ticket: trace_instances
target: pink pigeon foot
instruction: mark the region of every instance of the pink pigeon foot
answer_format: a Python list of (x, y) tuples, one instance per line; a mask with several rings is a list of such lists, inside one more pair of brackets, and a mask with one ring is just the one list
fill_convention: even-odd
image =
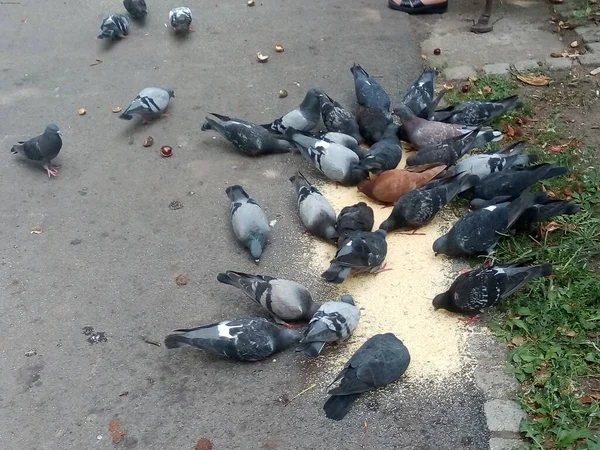
[(58, 166), (47, 165), (43, 168), (47, 171), (48, 177), (57, 176), (59, 166)]
[(161, 116), (161, 118), (165, 118), (170, 116), (172, 114), (168, 113), (163, 113)]
[(383, 264), (373, 271), (370, 273), (377, 274), (383, 272), (393, 270), (390, 268), (386, 268), (387, 264), (388, 263), (383, 263)]
[(459, 318), (459, 319), (467, 324), (472, 324), (476, 322), (480, 319), (480, 317), (479, 315), (476, 315), (472, 316), (468, 316)]

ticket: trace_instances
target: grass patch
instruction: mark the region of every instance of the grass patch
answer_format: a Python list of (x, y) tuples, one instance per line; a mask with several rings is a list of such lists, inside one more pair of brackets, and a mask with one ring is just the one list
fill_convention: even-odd
[[(518, 93), (527, 107), (500, 118), (493, 124), (500, 129), (516, 131), (512, 138), (531, 142), (526, 151), (538, 153), (540, 160), (569, 167), (569, 176), (544, 181), (543, 188), (557, 198), (571, 198), (582, 207), (578, 214), (553, 219), (550, 224), (542, 224), (530, 233), (503, 238), (497, 248), (496, 257), (503, 262), (530, 260), (541, 263), (552, 262), (554, 270), (550, 279), (536, 280), (500, 304), (490, 326), (498, 338), (506, 342), (509, 348), (508, 362), (520, 384), (518, 399), (527, 415), (520, 428), (533, 449), (600, 449), (600, 405), (600, 277), (597, 270), (600, 265), (600, 221), (598, 212), (600, 205), (600, 173), (594, 166), (595, 150), (572, 138), (568, 126), (562, 119), (560, 109), (546, 102), (551, 87), (539, 88), (522, 87), (507, 77), (483, 77), (469, 82), (469, 90), (455, 89), (447, 96), (448, 103), (457, 103), (469, 99), (498, 99)], [(570, 93), (561, 91), (560, 95), (567, 98)], [(562, 86), (568, 86), (568, 80)]]

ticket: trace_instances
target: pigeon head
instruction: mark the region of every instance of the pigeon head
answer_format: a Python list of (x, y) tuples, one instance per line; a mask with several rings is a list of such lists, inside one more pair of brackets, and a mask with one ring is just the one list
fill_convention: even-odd
[(379, 228), (380, 229), (386, 231), (386, 232), (399, 227), (396, 220), (393, 216), (391, 216), (383, 222), (381, 224)]
[(277, 337), (276, 341), (276, 345), (278, 350), (282, 350), (287, 348), (291, 345), (300, 341), (303, 337), (303, 333), (293, 329), (281, 329)]
[(352, 296), (352, 295), (347, 294), (340, 296), (340, 301), (354, 306), (355, 304), (354, 300)]
[(383, 237), (384, 238), (385, 238), (387, 234), (386, 230), (380, 229), (379, 229), (375, 231), (375, 234), (377, 234)]
[(436, 256), (440, 253), (445, 253), (448, 247), (448, 240), (447, 235), (443, 235), (434, 241), (433, 246), (433, 252), (434, 250)]
[(51, 124), (47, 126), (45, 130), (45, 133), (50, 134), (57, 134), (61, 135), (62, 134), (59, 129), (59, 127), (55, 124)]
[(361, 192), (368, 196), (371, 196), (374, 188), (374, 179), (365, 179), (358, 183), (357, 189)]
[(399, 129), (398, 125), (392, 123), (387, 126), (387, 127), (383, 135), (382, 139), (389, 138), (394, 138), (398, 139), (398, 135)]
[(451, 298), (451, 296), (449, 292), (445, 292), (441, 294), (439, 294), (434, 298), (432, 303), (435, 309), (447, 309), (450, 304)]
[(302, 110), (320, 108), (320, 102), (321, 102), (320, 98), (323, 96), (324, 92), (321, 88), (315, 87), (317, 88), (312, 88), (307, 91), (305, 97), (300, 106), (301, 111)]
[(206, 121), (202, 124), (201, 131), (211, 130), (213, 129), (211, 125), (208, 121)]
[(239, 185), (234, 185), (226, 188), (226, 195), (233, 201), (244, 198), (249, 198), (249, 196), (243, 188)]
[(368, 171), (365, 171), (361, 166), (359, 161), (354, 161), (351, 165), (347, 174), (343, 181), (347, 185), (358, 185), (368, 177)]
[(174, 90), (169, 88), (166, 88), (168, 89), (164, 89), (168, 92), (169, 96), (169, 98), (173, 98), (175, 97), (174, 92)]

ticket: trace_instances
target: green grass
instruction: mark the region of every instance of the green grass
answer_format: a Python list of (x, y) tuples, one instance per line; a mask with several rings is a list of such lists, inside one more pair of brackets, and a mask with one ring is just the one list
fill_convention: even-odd
[[(594, 166), (594, 149), (579, 144), (555, 153), (550, 151), (551, 146), (569, 143), (569, 133), (556, 108), (543, 112), (533, 126), (528, 127), (523, 138), (533, 143), (526, 151), (539, 153), (540, 160), (568, 166), (569, 176), (544, 181), (544, 187), (561, 199), (569, 194), (581, 207), (579, 214), (552, 219), (555, 230), (548, 232), (534, 231), (531, 235), (520, 234), (503, 238), (496, 250), (496, 259), (507, 263), (524, 260), (553, 264), (553, 277), (534, 281), (499, 305), (490, 326), (498, 338), (506, 342), (509, 347), (508, 362), (520, 384), (518, 400), (527, 414), (527, 419), (522, 422), (521, 431), (532, 449), (600, 449), (600, 439), (593, 436), (600, 428), (600, 407), (598, 401), (587, 397), (586, 381), (596, 379), (600, 384), (600, 277), (597, 272), (600, 261), (600, 222), (598, 213), (600, 205), (600, 173)], [(499, 118), (495, 124), (500, 129), (507, 123), (515, 126), (516, 117), (540, 110), (539, 100), (527, 97), (534, 89), (520, 87), (507, 77), (483, 77), (473, 82), (467, 94), (456, 88), (446, 99), (452, 104), (471, 98), (482, 98), (483, 88), (489, 86), (493, 91), (487, 98), (502, 98), (518, 92), (525, 102), (527, 109)]]

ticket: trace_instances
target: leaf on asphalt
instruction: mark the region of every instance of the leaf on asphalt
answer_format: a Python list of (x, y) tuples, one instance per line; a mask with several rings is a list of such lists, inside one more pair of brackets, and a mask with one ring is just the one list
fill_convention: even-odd
[(511, 140), (515, 137), (516, 132), (514, 128), (510, 125), (509, 124), (505, 124), (503, 132), (506, 138), (506, 139)]
[(187, 277), (185, 275), (181, 274), (179, 275), (177, 275), (175, 279), (175, 283), (180, 286), (187, 285), (189, 281)]
[(127, 434), (127, 430), (121, 427), (120, 421), (113, 419), (109, 424), (108, 428), (111, 435), (112, 443), (117, 445)]
[(197, 441), (195, 445), (194, 450), (212, 450), (213, 448), (212, 442), (208, 439), (206, 438), (202, 438)]
[(529, 85), (536, 86), (544, 86), (548, 85), (551, 80), (551, 78), (545, 75), (541, 74), (537, 75), (533, 74), (524, 75), (522, 74), (517, 74), (516, 77), (521, 81)]

